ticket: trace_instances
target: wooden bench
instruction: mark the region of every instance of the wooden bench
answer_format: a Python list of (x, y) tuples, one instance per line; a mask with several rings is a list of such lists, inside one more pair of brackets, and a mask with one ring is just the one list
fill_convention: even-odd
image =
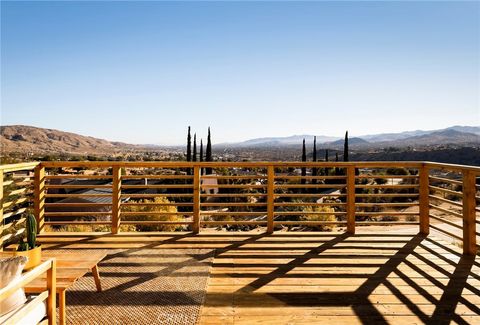
[[(47, 260), (51, 258), (56, 258), (56, 291), (58, 295), (59, 317), (59, 324), (62, 325), (66, 324), (66, 290), (74, 285), (75, 282), (86, 274), (91, 271), (93, 275), (97, 291), (100, 292), (102, 291), (98, 267), (97, 265), (107, 254), (103, 252), (94, 252), (90, 251), (86, 252), (78, 251), (65, 252), (52, 250), (42, 251), (42, 260)], [(45, 280), (46, 274), (33, 280), (25, 286), (26, 293), (37, 293), (45, 291), (46, 287)], [(0, 252), (0, 256), (9, 254), (5, 252)]]
[[(41, 313), (43, 308), (40, 305), (46, 301), (46, 317), (42, 321), (40, 313), (39, 322), (42, 325), (56, 325), (56, 298), (55, 300), (56, 283), (55, 279), (56, 267), (55, 259), (48, 259), (24, 274), (16, 281), (10, 283), (5, 287), (0, 290), (0, 301), (4, 300), (20, 288), (24, 288), (41, 277), (43, 277), (42, 284), (42, 290), (39, 290), (39, 295), (29, 300), (19, 308), (8, 314), (6, 319), (0, 320), (1, 324), (10, 325), (20, 324), (27, 319), (31, 322), (38, 316), (38, 306)], [(4, 255), (0, 253), (0, 257)]]

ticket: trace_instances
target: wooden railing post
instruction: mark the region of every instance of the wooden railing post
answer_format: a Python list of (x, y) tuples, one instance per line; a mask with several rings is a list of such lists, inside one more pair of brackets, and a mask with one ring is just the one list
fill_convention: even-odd
[(4, 223), (3, 216), (3, 186), (4, 174), (3, 170), (0, 170), (0, 251), (3, 251), (3, 227)]
[(354, 166), (349, 166), (346, 168), (347, 170), (346, 189), (347, 193), (346, 204), (347, 228), (347, 233), (351, 234), (355, 234), (355, 216), (356, 212), (355, 201), (355, 170)]
[(34, 214), (37, 221), (37, 226), (38, 232), (44, 232), (45, 210), (45, 167), (40, 164), (34, 168)]
[(267, 233), (273, 233), (274, 227), (274, 187), (275, 173), (274, 166), (268, 166), (267, 169)]
[(52, 259), (50, 262), (51, 264), (47, 272), (46, 279), (48, 292), (47, 305), (48, 325), (57, 325), (56, 318), (56, 289), (57, 285), (56, 280), (56, 259)]
[(476, 180), (475, 175), (472, 171), (468, 171), (464, 170), (463, 173), (463, 253), (466, 255), (475, 255), (477, 250), (476, 247), (476, 218), (475, 214), (476, 202), (475, 194), (476, 190)]
[(121, 220), (120, 216), (121, 204), (121, 168), (117, 166), (112, 167), (112, 204), (111, 231), (114, 235), (119, 233), (120, 224)]
[(429, 226), (429, 169), (424, 164), (419, 170), (419, 228), (419, 232), (428, 236), (430, 227)]
[(198, 166), (194, 166), (193, 171), (193, 217), (192, 232), (196, 234), (198, 234), (200, 230), (200, 172), (201, 168)]

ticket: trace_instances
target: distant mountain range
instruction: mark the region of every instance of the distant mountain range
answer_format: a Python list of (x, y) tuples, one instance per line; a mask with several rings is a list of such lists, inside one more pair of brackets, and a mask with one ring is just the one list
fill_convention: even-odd
[(480, 135), (480, 127), (470, 126), (454, 126), (444, 129), (425, 131), (424, 130), (408, 131), (397, 133), (388, 133), (369, 135), (364, 135), (359, 137), (370, 142), (381, 142), (401, 140), (409, 138), (418, 136), (422, 136), (434, 133), (445, 131), (451, 131), (451, 130), (460, 132), (465, 133), (469, 133), (473, 134)]
[[(220, 144), (217, 146), (227, 146), (232, 145), (244, 147), (269, 146), (297, 145), (302, 142), (304, 138), (309, 140), (314, 137), (311, 135), (292, 135), (294, 136), (282, 137), (271, 137), (259, 138), (248, 140), (238, 143), (230, 143)], [(333, 141), (341, 139), (337, 137), (325, 136), (317, 136), (317, 142), (320, 143), (332, 142)]]
[[(381, 147), (404, 147), (411, 146), (416, 147), (420, 146), (441, 145), (453, 144), (480, 145), (480, 127), (476, 126), (454, 126), (444, 129), (425, 131), (423, 130), (409, 131), (398, 133), (390, 133), (367, 135), (349, 138), (349, 145), (352, 147), (362, 147), (366, 148)], [(300, 145), (305, 138), (308, 143), (312, 143), (314, 135), (297, 135), (288, 137), (280, 137), (258, 138), (236, 143), (221, 144), (217, 146), (234, 147), (275, 147), (296, 145)], [(320, 135), (322, 136), (317, 136), (317, 146), (322, 147), (336, 147), (343, 146), (344, 141), (343, 138)]]
[[(141, 150), (166, 150), (167, 147), (147, 145), (136, 145), (110, 141), (57, 130), (20, 125), (0, 126), (0, 147), (1, 153), (10, 153), (75, 154), (96, 154), (109, 155), (115, 153), (135, 152)], [(480, 126), (454, 126), (445, 129), (426, 131), (421, 130), (396, 133), (369, 135), (349, 138), (349, 144), (352, 149), (364, 149), (398, 147), (423, 147), (443, 145), (480, 146)], [(220, 144), (216, 145), (217, 148), (226, 147), (234, 148), (291, 147), (301, 145), (304, 137), (310, 144), (313, 140), (313, 135), (295, 135), (288, 137), (273, 137), (253, 139), (238, 143)], [(341, 148), (344, 142), (343, 138), (327, 136), (317, 136), (317, 148)], [(180, 145), (176, 150), (182, 150)]]

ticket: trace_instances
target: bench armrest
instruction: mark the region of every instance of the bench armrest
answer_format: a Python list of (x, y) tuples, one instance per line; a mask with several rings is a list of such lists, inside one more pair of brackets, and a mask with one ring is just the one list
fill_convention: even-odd
[(46, 272), (47, 274), (46, 280), (47, 284), (47, 290), (40, 294), (38, 299), (34, 299), (25, 305), (29, 307), (21, 308), (10, 318), (16, 318), (28, 313), (28, 311), (36, 305), (42, 303), (46, 298), (47, 302), (47, 310), (48, 324), (52, 325), (56, 324), (56, 259), (49, 259), (31, 270), (23, 274), (20, 279), (9, 284), (0, 290), (0, 301), (6, 298), (12, 294), (17, 290), (25, 286), (33, 280)]

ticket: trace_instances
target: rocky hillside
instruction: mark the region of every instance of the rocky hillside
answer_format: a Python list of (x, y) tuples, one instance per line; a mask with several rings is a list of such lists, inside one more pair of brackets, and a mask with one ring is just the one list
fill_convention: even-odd
[(23, 153), (50, 153), (89, 154), (100, 154), (134, 150), (138, 146), (117, 142), (112, 142), (105, 140), (52, 129), (48, 129), (19, 125), (13, 125), (9, 126), (0, 126), (0, 144), (2, 153), (10, 153), (14, 152)]

